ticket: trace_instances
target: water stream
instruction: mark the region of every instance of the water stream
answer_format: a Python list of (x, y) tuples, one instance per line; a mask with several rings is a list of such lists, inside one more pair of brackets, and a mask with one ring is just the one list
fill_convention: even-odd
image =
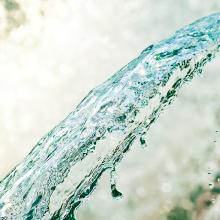
[(117, 189), (117, 165), (132, 146), (134, 140), (139, 140), (142, 146), (146, 146), (146, 134), (151, 125), (158, 117), (163, 109), (171, 103), (184, 83), (191, 81), (195, 76), (202, 73), (203, 66), (214, 58), (220, 47), (220, 12), (201, 19), (175, 32), (173, 36), (156, 44), (151, 45), (142, 51), (140, 55), (117, 72), (105, 82), (92, 90), (71, 113), (40, 140), (22, 162), (15, 167), (0, 183), (0, 219), (14, 219), (18, 220), (43, 219), (75, 219), (75, 211), (89, 196), (97, 186), (98, 181), (104, 172), (109, 171), (111, 180), (109, 185), (112, 191), (112, 197), (117, 198), (122, 197), (122, 193)]

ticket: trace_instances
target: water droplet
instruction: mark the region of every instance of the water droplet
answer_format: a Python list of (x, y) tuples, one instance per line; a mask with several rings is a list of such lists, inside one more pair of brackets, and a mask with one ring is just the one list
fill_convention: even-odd
[(117, 189), (115, 184), (111, 184), (111, 193), (113, 198), (118, 199), (123, 197), (123, 194), (119, 191)]
[(214, 184), (213, 183), (209, 183), (209, 188), (212, 189), (214, 188)]
[(119, 199), (123, 197), (123, 195), (118, 189), (117, 191), (116, 182), (116, 174), (115, 167), (113, 168), (112, 169), (110, 173), (110, 177), (111, 189), (111, 194), (114, 199)]
[(145, 136), (141, 136), (140, 139), (140, 143), (142, 148), (146, 148), (147, 147), (147, 143), (146, 138)]

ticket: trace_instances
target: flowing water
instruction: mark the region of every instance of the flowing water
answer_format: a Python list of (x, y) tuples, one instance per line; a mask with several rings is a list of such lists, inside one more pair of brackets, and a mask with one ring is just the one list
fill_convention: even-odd
[(21, 220), (26, 219), (75, 219), (74, 213), (81, 203), (86, 200), (97, 186), (98, 181), (104, 172), (110, 171), (110, 185), (113, 197), (117, 199), (123, 196), (117, 189), (116, 166), (131, 147), (134, 141), (139, 140), (142, 146), (146, 147), (146, 134), (150, 126), (157, 118), (166, 105), (170, 104), (183, 84), (192, 80), (194, 76), (201, 74), (204, 65), (214, 58), (220, 47), (220, 12), (201, 19), (179, 30), (171, 37), (147, 48), (135, 59), (121, 69), (105, 82), (94, 89), (83, 99), (76, 109), (40, 140), (26, 158), (11, 171), (0, 183), (0, 218)]

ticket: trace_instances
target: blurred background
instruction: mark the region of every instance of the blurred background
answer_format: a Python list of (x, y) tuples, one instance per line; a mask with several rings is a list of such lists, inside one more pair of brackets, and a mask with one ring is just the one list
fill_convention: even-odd
[[(22, 0), (0, 0), (0, 157), (0, 179), (4, 177), (32, 148), (40, 138), (66, 116), (92, 88), (99, 84), (139, 54), (146, 47), (173, 34), (175, 30), (184, 26), (199, 18), (220, 11), (220, 0), (136, 0), (113, 0), (109, 1), (97, 0), (40, 0), (36, 1)], [(90, 198), (79, 210), (77, 215), (80, 220), (161, 220), (220, 220), (220, 201), (218, 197), (220, 190), (220, 150), (219, 146), (220, 136), (220, 92), (219, 88), (220, 80), (219, 72), (220, 66), (220, 56), (213, 62), (206, 66), (203, 76), (184, 86), (175, 102), (170, 106), (166, 110), (152, 127), (148, 135), (148, 148), (142, 149), (137, 142), (118, 168), (118, 185), (125, 197), (119, 201), (111, 198), (108, 173), (104, 175), (97, 189)]]

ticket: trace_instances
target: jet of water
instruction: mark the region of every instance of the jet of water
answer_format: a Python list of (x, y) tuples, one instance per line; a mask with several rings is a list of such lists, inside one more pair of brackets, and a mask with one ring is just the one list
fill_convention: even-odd
[(136, 139), (140, 140), (142, 145), (146, 145), (145, 136), (150, 126), (157, 118), (166, 105), (170, 104), (184, 83), (192, 80), (195, 75), (201, 74), (204, 65), (214, 58), (220, 47), (220, 12), (201, 19), (179, 30), (171, 37), (147, 48), (137, 57), (117, 72), (105, 82), (94, 89), (83, 99), (76, 109), (40, 140), (22, 162), (15, 167), (0, 183), (0, 219), (6, 219), (26, 220), (33, 219), (75, 219), (74, 212), (87, 197), (93, 192), (102, 174), (108, 170), (111, 172), (111, 187), (113, 197), (117, 198), (123, 195), (116, 188), (115, 168)]

